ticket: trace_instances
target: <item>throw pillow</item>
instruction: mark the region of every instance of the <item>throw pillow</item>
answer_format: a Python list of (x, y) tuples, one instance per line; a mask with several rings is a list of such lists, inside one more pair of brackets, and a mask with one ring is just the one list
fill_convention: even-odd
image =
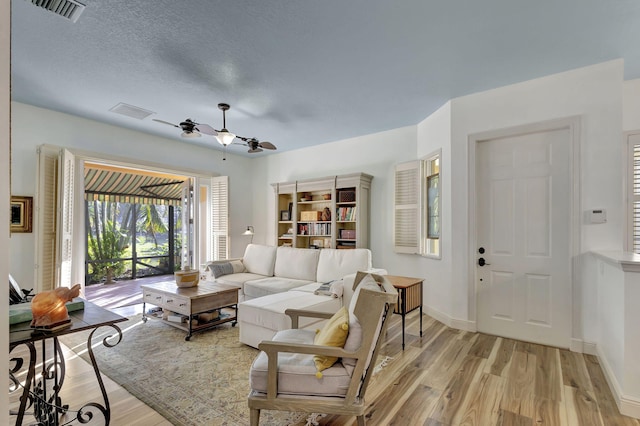
[[(334, 314), (316, 335), (314, 340), (314, 344), (324, 346), (343, 347), (347, 338), (349, 329), (349, 315), (346, 308), (342, 307), (339, 311)], [(314, 355), (314, 361), (317, 371), (316, 377), (321, 378), (322, 376), (321, 371), (330, 367), (337, 361), (337, 357)]]
[(220, 263), (212, 263), (207, 266), (211, 271), (215, 278), (218, 278), (222, 276), (235, 273), (244, 272), (245, 268), (240, 260), (231, 261)]

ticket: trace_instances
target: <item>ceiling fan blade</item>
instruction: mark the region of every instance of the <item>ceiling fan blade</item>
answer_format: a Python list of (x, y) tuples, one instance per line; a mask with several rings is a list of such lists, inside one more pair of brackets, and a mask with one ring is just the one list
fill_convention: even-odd
[(155, 119), (151, 119), (154, 121), (165, 124), (175, 127), (179, 128), (181, 127), (177, 125), (163, 120)]
[(216, 136), (219, 132), (213, 128), (209, 125), (205, 124), (197, 124), (195, 128), (198, 132), (208, 135)]
[(277, 149), (276, 146), (269, 142), (265, 141), (264, 142), (260, 142), (259, 145), (262, 148), (271, 150), (275, 150)]
[(257, 149), (250, 149), (246, 152), (251, 153), (258, 153), (264, 151), (260, 148), (255, 148)]

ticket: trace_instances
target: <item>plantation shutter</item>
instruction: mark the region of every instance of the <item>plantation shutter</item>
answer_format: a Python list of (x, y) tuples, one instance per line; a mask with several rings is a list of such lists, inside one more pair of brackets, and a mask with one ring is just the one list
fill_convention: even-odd
[(181, 239), (182, 243), (181, 252), (181, 267), (183, 268), (195, 266), (193, 256), (193, 229), (194, 225), (193, 194), (193, 186), (190, 178), (181, 183)]
[(55, 289), (56, 280), (56, 249), (57, 203), (56, 196), (58, 184), (58, 173), (59, 149), (48, 146), (40, 146), (38, 150), (37, 179), (36, 191), (34, 199), (34, 229), (36, 257), (35, 272), (34, 293)]
[(630, 192), (629, 196), (630, 206), (630, 218), (631, 240), (629, 249), (635, 253), (640, 253), (640, 134), (629, 135), (629, 153), (631, 166), (630, 169), (630, 177), (631, 181), (629, 186)]
[(60, 153), (59, 171), (61, 195), (58, 200), (58, 228), (59, 232), (58, 245), (58, 281), (55, 286), (72, 287), (71, 279), (73, 246), (73, 196), (75, 164), (75, 156), (64, 148)]
[(396, 165), (395, 172), (394, 224), (394, 248), (395, 252), (400, 253), (419, 254), (420, 248), (420, 161), (413, 161)]
[(211, 192), (211, 197), (212, 239), (211, 237), (212, 245), (211, 252), (213, 255), (213, 260), (224, 260), (229, 258), (228, 229), (228, 176), (212, 177)]

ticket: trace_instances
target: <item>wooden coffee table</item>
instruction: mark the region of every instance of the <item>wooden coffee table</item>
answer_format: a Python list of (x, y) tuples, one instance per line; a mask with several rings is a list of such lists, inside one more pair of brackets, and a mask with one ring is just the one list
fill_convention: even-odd
[[(187, 331), (185, 340), (189, 341), (193, 333), (209, 329), (223, 323), (231, 322), (234, 327), (237, 322), (238, 286), (206, 282), (200, 282), (197, 286), (186, 288), (180, 288), (173, 282), (161, 282), (141, 286), (143, 294), (143, 321), (146, 322), (148, 317), (145, 305), (148, 303), (188, 317), (187, 323), (162, 320), (168, 324)], [(192, 321), (197, 314), (213, 311), (222, 308), (235, 308), (235, 315), (193, 326)]]

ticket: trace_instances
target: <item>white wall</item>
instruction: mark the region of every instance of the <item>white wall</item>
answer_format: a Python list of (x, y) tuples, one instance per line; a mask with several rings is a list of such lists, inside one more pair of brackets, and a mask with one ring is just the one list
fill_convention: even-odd
[(452, 211), (452, 200), (451, 193), (452, 171), (451, 140), (451, 102), (447, 102), (435, 112), (417, 125), (417, 158), (422, 159), (438, 150), (441, 150), (440, 166), (440, 189), (449, 195), (440, 198), (441, 218), (440, 259), (426, 258), (417, 258), (416, 262), (420, 264), (420, 277), (425, 278), (424, 285), (424, 297), (428, 313), (435, 318), (445, 321), (452, 311), (452, 276), (453, 262), (452, 225), (451, 217)]
[(265, 239), (261, 241), (274, 245), (276, 237), (274, 227), (276, 210), (274, 193), (271, 183), (360, 172), (374, 176), (372, 181), (370, 223), (370, 247), (372, 251), (374, 266), (385, 268), (392, 274), (423, 277), (425, 272), (421, 268), (421, 257), (397, 255), (393, 251), (392, 241), (393, 195), (394, 190), (393, 169), (396, 163), (412, 160), (416, 158), (416, 126), (411, 126), (393, 130), (325, 144), (308, 148), (286, 152), (261, 158), (254, 172), (256, 206), (266, 206), (266, 211), (257, 208), (254, 221), (263, 232)]
[[(212, 174), (226, 175), (230, 177), (230, 214), (231, 256), (242, 256), (246, 242), (232, 237), (240, 235), (251, 218), (252, 204), (252, 185), (250, 177), (252, 159), (227, 153), (227, 161), (222, 161), (222, 152), (195, 145), (158, 137), (24, 104), (13, 102), (11, 114), (12, 142), (12, 175), (11, 190), (14, 195), (33, 196), (35, 192), (36, 164), (37, 158), (36, 149), (39, 145), (46, 144), (99, 153), (129, 159), (132, 163), (139, 162), (163, 165), (174, 169)], [(10, 271), (24, 288), (30, 288), (35, 280), (33, 263), (35, 254), (34, 234), (13, 234), (11, 240)], [(211, 137), (212, 144), (217, 142)]]
[[(444, 188), (444, 196), (452, 198), (453, 230), (452, 243), (461, 268), (454, 268), (451, 279), (453, 304), (451, 314), (455, 318), (466, 318), (475, 304), (475, 294), (468, 253), (469, 240), (468, 215), (469, 210), (468, 135), (521, 125), (574, 116), (581, 116), (580, 142), (581, 190), (581, 211), (596, 208), (607, 208), (608, 223), (600, 225), (582, 225), (580, 254), (595, 249), (622, 249), (623, 210), (622, 181), (622, 149), (621, 145), (623, 61), (617, 60), (454, 99), (451, 103), (452, 127), (451, 149), (453, 182), (449, 192)], [(574, 337), (596, 340), (596, 289), (592, 286), (578, 286), (574, 295)]]
[(640, 130), (640, 79), (635, 79), (633, 80), (625, 81), (623, 88), (623, 130), (626, 131)]

